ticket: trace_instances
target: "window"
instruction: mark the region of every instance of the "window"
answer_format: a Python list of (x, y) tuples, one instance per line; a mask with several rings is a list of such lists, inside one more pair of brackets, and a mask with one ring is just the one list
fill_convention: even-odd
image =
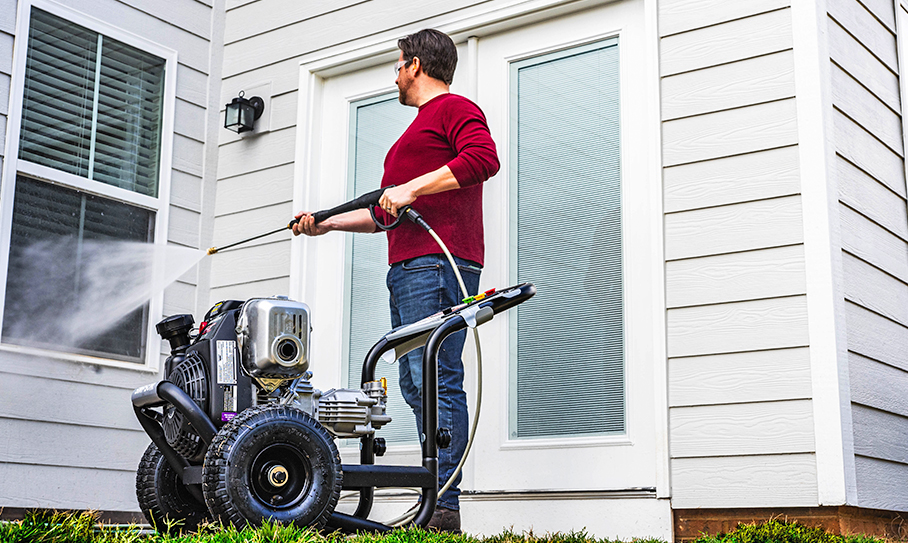
[[(55, 341), (53, 335), (39, 334), (49, 301), (34, 284), (67, 285), (69, 299), (55, 300), (64, 308), (79, 304), (82, 297), (80, 255), (85, 242), (103, 240), (154, 242), (161, 206), (161, 160), (167, 59), (71, 21), (79, 16), (65, 17), (31, 6), (21, 88), (21, 112), (13, 171), (6, 171), (4, 196), (13, 200), (12, 209), (6, 208), (9, 251), (3, 306), (2, 342), (133, 362), (145, 362), (149, 307), (140, 308), (125, 318), (115, 331), (76, 345)], [(60, 264), (34, 275), (34, 267), (28, 267), (31, 249), (44, 240), (66, 240), (64, 254), (54, 254)]]
[[(348, 387), (360, 388), (362, 364), (370, 348), (391, 328), (386, 283), (386, 275), (388, 270), (387, 243), (385, 235), (348, 234), (347, 277), (347, 308), (346, 312)], [(390, 148), (416, 116), (417, 109), (401, 106), (396, 93), (354, 102), (351, 106), (351, 115), (349, 153), (350, 198), (377, 189), (382, 178), (384, 158)], [(383, 428), (381, 433), (388, 443), (416, 443), (417, 434), (414, 415), (398, 390), (398, 366), (379, 361), (375, 376), (388, 378), (388, 412), (392, 417), (392, 422)]]
[(618, 40), (610, 40), (526, 60), (511, 64), (511, 205), (512, 267), (516, 272), (515, 281), (533, 281), (539, 289), (535, 301), (516, 308), (517, 324), (511, 338), (509, 435), (512, 439), (625, 433), (623, 270), (619, 130)]
[(39, 9), (33, 9), (29, 34), (19, 152), (19, 158), (93, 180), (154, 197), (157, 191), (164, 67), (165, 61), (135, 48), (73, 24)]

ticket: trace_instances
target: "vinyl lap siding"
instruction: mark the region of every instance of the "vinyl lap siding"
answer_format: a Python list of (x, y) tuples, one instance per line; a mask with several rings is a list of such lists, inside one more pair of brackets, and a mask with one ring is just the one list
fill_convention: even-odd
[(0, 505), (7, 507), (30, 508), (91, 509), (106, 511), (138, 511), (135, 495), (135, 470), (149, 440), (140, 429), (130, 406), (131, 389), (152, 379), (123, 370), (107, 369), (100, 371), (87, 365), (66, 362), (44, 361), (4, 353), (0, 365), (0, 431), (4, 437), (0, 449)]
[(808, 345), (806, 292), (790, 8), (785, 0), (742, 2), (669, 0), (658, 3), (661, 47), (666, 277), (672, 495), (674, 508), (704, 507), (814, 506), (818, 502)]
[(829, 0), (827, 5), (832, 84), (836, 161), (835, 168), (839, 194), (848, 346), (858, 506), (908, 511), (908, 494), (901, 485), (893, 483), (908, 478), (908, 458), (897, 444), (908, 432), (908, 409), (902, 398), (908, 382), (908, 309), (908, 232), (901, 110), (899, 95), (899, 64), (896, 34), (896, 15), (892, 2), (845, 0)]
[[(91, 509), (105, 511), (138, 511), (135, 495), (135, 469), (149, 441), (133, 415), (129, 398), (133, 389), (158, 379), (149, 373), (2, 352), (0, 356), (0, 462), (0, 508), (28, 508)], [(217, 108), (209, 114), (209, 97), (220, 83), (220, 68), (209, 61), (213, 50), (221, 49), (222, 29), (217, 21), (217, 10), (224, 11), (223, 0), (184, 0), (161, 2), (154, 0), (70, 0), (60, 2), (92, 17), (178, 51), (170, 212), (168, 242), (197, 249), (203, 246), (202, 214), (212, 203), (203, 199), (206, 184), (214, 183), (214, 170), (206, 171), (206, 158), (213, 157), (204, 142), (210, 138), (208, 127), (217, 122)], [(0, 0), (0, 116), (0, 126), (5, 130), (9, 95), (12, 52), (18, 3), (14, 0)], [(194, 269), (165, 290), (164, 314), (195, 312), (199, 275)], [(157, 337), (150, 340), (151, 348), (158, 348)]]
[(1, 0), (0, 5), (0, 168), (3, 164), (6, 140), (7, 119), (9, 112), (9, 98), (13, 57), (13, 49), (16, 26), (17, 8), (17, 0)]

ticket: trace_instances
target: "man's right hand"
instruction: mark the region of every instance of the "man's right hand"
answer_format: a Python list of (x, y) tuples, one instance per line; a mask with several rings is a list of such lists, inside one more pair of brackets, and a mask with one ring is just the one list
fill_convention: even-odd
[(324, 221), (318, 224), (315, 223), (313, 214), (309, 212), (300, 212), (294, 217), (300, 220), (292, 226), (292, 231), (295, 236), (302, 234), (312, 237), (322, 235), (332, 230), (325, 224), (329, 221)]

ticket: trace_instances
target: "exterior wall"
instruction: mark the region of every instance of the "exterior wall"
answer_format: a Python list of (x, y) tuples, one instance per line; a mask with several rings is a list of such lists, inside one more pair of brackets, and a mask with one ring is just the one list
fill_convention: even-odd
[(660, 5), (663, 146), (672, 502), (674, 508), (788, 506), (817, 505), (817, 485), (806, 288), (791, 8), (787, 0), (765, 0), (757, 2), (701, 2), (663, 0)]
[(668, 1), (660, 3), (669, 371), (673, 505), (675, 509), (852, 505), (868, 509), (906, 511), (908, 497), (896, 483), (906, 475), (908, 459), (899, 447), (908, 431), (908, 413), (899, 393), (908, 382), (904, 351), (908, 317), (903, 308), (908, 280), (904, 259), (908, 237), (901, 101), (906, 90), (900, 87), (896, 12), (891, 1), (831, 0), (794, 5), (777, 1), (734, 3)]
[[(0, 509), (31, 508), (87, 509), (105, 511), (138, 511), (135, 495), (135, 469), (149, 441), (133, 415), (129, 398), (133, 389), (160, 378), (144, 368), (132, 369), (25, 355), (0, 349), (0, 478)], [(198, 249), (210, 243), (210, 228), (203, 228), (203, 217), (213, 215), (212, 191), (216, 166), (216, 147), (204, 144), (215, 139), (218, 122), (216, 105), (220, 83), (220, 53), (223, 36), (223, 0), (185, 0), (162, 2), (152, 0), (66, 0), (59, 3), (178, 52), (172, 174), (168, 242)], [(0, 108), (5, 132), (17, 6), (16, 0), (0, 2)], [(197, 313), (196, 295), (207, 288), (206, 274), (193, 269), (165, 291), (164, 314)], [(207, 294), (200, 304), (207, 306)]]
[(847, 331), (848, 360), (851, 391), (857, 506), (902, 511), (908, 510), (908, 493), (896, 482), (908, 476), (908, 458), (903, 449), (904, 437), (908, 432), (908, 410), (901, 399), (908, 382), (908, 363), (904, 347), (908, 341), (908, 314), (904, 303), (908, 298), (908, 264), (903, 256), (908, 252), (908, 222), (900, 97), (899, 61), (896, 36), (896, 14), (892, 2), (845, 0), (829, 0), (827, 5), (835, 154), (835, 173), (837, 179)]
[[(908, 505), (893, 482), (902, 479), (908, 460), (898, 446), (908, 431), (908, 408), (898, 394), (908, 378), (901, 354), (908, 317), (903, 307), (908, 273), (903, 257), (908, 233), (894, 9), (885, 0), (835, 0), (796, 4), (787, 1), (660, 0), (658, 6), (660, 61), (666, 305), (672, 499), (675, 508), (806, 507), (843, 504), (902, 511)], [(242, 90), (260, 89), (269, 106), (255, 134), (237, 136), (221, 131), (215, 245), (273, 228), (274, 218), (292, 215), (293, 179), (299, 179), (300, 134), (296, 125), (308, 104), (300, 102), (299, 64), (314, 55), (343, 49), (351, 39), (376, 38), (356, 46), (366, 48), (443, 13), (471, 13), (476, 1), (425, 2), (403, 13), (391, 0), (335, 3), (275, 1), (266, 11), (259, 2), (228, 0), (222, 105)], [(211, 300), (293, 292), (289, 236), (263, 239), (240, 250), (214, 256)], [(819, 6), (818, 20), (796, 18)], [(829, 208), (823, 198), (826, 189), (834, 192)], [(809, 55), (819, 50), (820, 69)], [(816, 21), (815, 35), (803, 29)]]
[(0, 125), (3, 129), (0, 133), (0, 167), (2, 167), (5, 149), (7, 120), (9, 111), (9, 97), (13, 58), (13, 47), (15, 38), (16, 26), (17, 0), (4, 0), (0, 6)]

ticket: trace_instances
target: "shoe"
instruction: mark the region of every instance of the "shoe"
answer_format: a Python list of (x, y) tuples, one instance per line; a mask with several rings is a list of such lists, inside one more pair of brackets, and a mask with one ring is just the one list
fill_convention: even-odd
[(453, 510), (438, 506), (434, 512), (432, 517), (427, 525), (427, 529), (454, 534), (462, 534), (461, 527), (461, 523), (459, 510)]

